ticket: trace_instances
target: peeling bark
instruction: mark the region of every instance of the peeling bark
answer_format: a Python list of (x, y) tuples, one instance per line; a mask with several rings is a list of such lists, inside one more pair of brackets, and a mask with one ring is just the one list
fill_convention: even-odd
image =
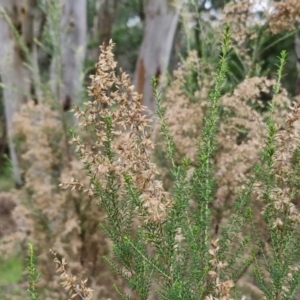
[(142, 94), (144, 92), (145, 78), (145, 69), (144, 62), (143, 58), (142, 58), (138, 60), (137, 73), (137, 82), (136, 86), (138, 93)]
[(172, 48), (179, 17), (179, 13), (182, 6), (182, 1), (180, 0), (171, 4), (169, 0), (148, 0), (146, 4), (145, 13), (145, 27), (143, 40), (137, 64), (135, 75), (135, 85), (139, 93), (143, 94), (143, 103), (150, 111), (154, 112), (155, 108), (155, 105), (152, 93), (151, 81), (151, 77), (155, 76), (158, 78), (164, 75), (168, 65)]
[(86, 49), (87, 39), (86, 0), (65, 0), (62, 13), (61, 28), (61, 51), (62, 79), (62, 88), (60, 96), (61, 104), (64, 110), (69, 109), (72, 104), (79, 104), (82, 81), (82, 72)]

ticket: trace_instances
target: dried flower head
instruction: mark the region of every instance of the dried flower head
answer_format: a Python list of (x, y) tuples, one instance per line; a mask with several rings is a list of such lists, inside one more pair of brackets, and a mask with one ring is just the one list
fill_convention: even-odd
[(300, 20), (300, 2), (297, 0), (284, 0), (286, 1), (273, 2), (273, 7), (269, 11), (267, 15), (267, 19), (269, 24), (269, 28), (271, 32), (275, 34), (279, 33), (283, 31), (291, 31), (296, 29), (299, 24)]
[[(95, 181), (99, 182), (104, 189), (108, 188), (112, 175), (117, 186), (117, 192), (120, 198), (124, 197), (125, 192), (126, 178), (130, 177), (135, 188), (140, 194), (139, 198), (142, 203), (141, 212), (145, 217), (145, 222), (161, 223), (166, 219), (170, 201), (160, 182), (155, 179), (157, 172), (156, 166), (150, 161), (149, 155), (153, 145), (150, 139), (150, 121), (145, 114), (145, 108), (141, 104), (141, 97), (131, 84), (128, 75), (121, 70), (118, 76), (115, 71), (116, 65), (112, 51), (114, 45), (111, 41), (107, 47), (101, 46), (101, 52), (95, 75), (91, 76), (92, 82), (89, 88), (89, 94), (93, 99), (85, 103), (86, 108), (83, 112), (77, 107), (73, 110), (80, 121), (80, 125), (94, 133), (97, 139), (92, 148), (88, 148), (86, 144), (81, 143), (77, 136), (70, 142), (75, 145), (83, 163), (87, 165)], [(93, 183), (88, 190), (90, 194), (96, 192)], [(75, 181), (64, 185), (75, 185)], [(78, 189), (81, 186), (77, 184)]]
[(71, 300), (72, 299), (78, 296), (81, 300), (92, 300), (93, 296), (93, 289), (86, 287), (87, 279), (82, 281), (82, 280), (78, 283), (77, 277), (73, 275), (69, 275), (67, 272), (65, 266), (66, 268), (67, 263), (65, 259), (59, 260), (57, 257), (57, 253), (53, 252), (55, 251), (50, 250), (50, 252), (55, 256), (54, 261), (56, 264), (56, 270), (59, 274), (60, 272), (60, 277), (63, 281), (60, 283), (71, 296)]

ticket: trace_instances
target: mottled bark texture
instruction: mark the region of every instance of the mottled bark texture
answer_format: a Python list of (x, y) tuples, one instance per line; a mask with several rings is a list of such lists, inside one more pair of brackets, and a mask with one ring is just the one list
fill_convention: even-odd
[(82, 85), (83, 71), (83, 65), (86, 51), (87, 37), (87, 22), (86, 18), (87, 12), (86, 10), (87, 6), (86, 0), (65, 0), (62, 8), (61, 29), (61, 54), (62, 88), (60, 97), (62, 106), (65, 110), (69, 109), (72, 104), (79, 104)]
[(144, 34), (139, 56), (137, 63), (135, 75), (135, 85), (139, 93), (143, 94), (143, 103), (150, 111), (154, 112), (155, 108), (151, 84), (151, 77), (156, 76), (158, 79), (165, 74), (169, 61), (179, 17), (179, 13), (182, 5), (182, 0), (175, 1), (165, 0), (147, 0), (145, 8), (145, 25)]

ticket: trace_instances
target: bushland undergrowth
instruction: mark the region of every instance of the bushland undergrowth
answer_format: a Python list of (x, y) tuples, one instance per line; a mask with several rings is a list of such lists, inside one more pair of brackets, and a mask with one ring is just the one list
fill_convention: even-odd
[[(174, 75), (174, 79), (163, 93), (153, 78), (153, 90), (157, 105), (158, 122), (155, 128), (145, 114), (141, 102), (142, 96), (137, 94), (128, 77), (122, 70), (117, 71), (112, 51), (114, 44), (102, 46), (96, 73), (88, 90), (90, 98), (83, 109), (75, 106), (74, 111), (79, 120), (79, 127), (70, 131), (72, 148), (67, 147), (62, 116), (49, 100), (34, 106), (33, 102), (23, 107), (15, 122), (25, 182), (23, 189), (12, 196), (7, 193), (1, 197), (13, 197), (17, 205), (12, 214), (17, 227), (23, 230), (4, 235), (1, 245), (2, 255), (9, 253), (16, 244), (31, 242), (28, 249), (29, 299), (62, 299), (66, 297), (61, 286), (75, 299), (202, 299), (206, 300), (247, 299), (298, 299), (300, 278), (299, 259), (299, 137), (299, 108), (296, 102), (291, 102), (280, 83), (283, 76), (287, 54), (282, 52), (278, 62), (276, 78), (270, 79), (259, 75), (247, 49), (242, 49), (251, 32), (245, 31), (239, 40), (236, 33), (231, 39), (228, 26), (224, 32), (217, 69), (191, 51)], [(238, 53), (245, 64), (246, 79), (232, 90), (227, 86), (232, 53)], [(239, 21), (231, 17), (238, 8), (229, 6), (226, 11), (229, 24), (246, 23), (242, 12)], [(290, 23), (279, 23), (270, 15), (270, 23), (275, 28), (295, 26)], [(57, 277), (51, 259), (51, 254), (56, 264)], [(39, 255), (37, 260), (32, 244)], [(44, 250), (53, 249), (50, 254)], [(10, 299), (16, 296), (6, 295)]]
[[(161, 134), (165, 145), (164, 156), (169, 162), (173, 185), (169, 192), (164, 191), (162, 182), (157, 179), (158, 168), (151, 160), (152, 142), (150, 120), (143, 114), (144, 108), (127, 75), (121, 71), (119, 75), (115, 72), (116, 64), (112, 55), (113, 42), (107, 47), (102, 46), (96, 74), (92, 78), (92, 83), (89, 89), (91, 100), (85, 103), (86, 107), (83, 111), (77, 107), (73, 109), (82, 127), (98, 138), (91, 146), (81, 141), (80, 137), (72, 132), (72, 141), (90, 179), (89, 184), (76, 179), (62, 184), (63, 187), (83, 191), (96, 200), (106, 215), (101, 227), (112, 242), (113, 257), (104, 257), (113, 270), (126, 281), (130, 291), (125, 293), (120, 287), (114, 286), (121, 298), (126, 299), (217, 299), (246, 299), (246, 291), (239, 283), (246, 273), (251, 269), (258, 292), (254, 299), (296, 299), (300, 280), (299, 257), (299, 225), (300, 217), (297, 206), (299, 174), (299, 109), (297, 104), (292, 104), (283, 124), (279, 128), (276, 122), (276, 111), (281, 105), (279, 96), (281, 92), (280, 82), (283, 75), (287, 54), (283, 51), (279, 59), (278, 70), (273, 87), (273, 98), (267, 105), (263, 145), (246, 181), (239, 188), (233, 210), (217, 239), (212, 232), (212, 205), (216, 190), (216, 157), (218, 153), (218, 136), (222, 119), (222, 88), (225, 84), (230, 47), (229, 27), (225, 29), (218, 68), (214, 76), (214, 83), (207, 102), (201, 137), (197, 145), (196, 161), (185, 158), (178, 162), (175, 155), (176, 148), (162, 105), (162, 95), (157, 86), (157, 81), (153, 78), (153, 88), (156, 101)], [(79, 299), (92, 299), (92, 290), (86, 287), (86, 280), (77, 285), (76, 278), (67, 274), (65, 260), (59, 260), (54, 252), (56, 264), (63, 280), (63, 286)], [(260, 202), (260, 214), (255, 213), (256, 202)], [(31, 286), (30, 292), (35, 298), (35, 290)], [(31, 274), (31, 282), (36, 276)]]

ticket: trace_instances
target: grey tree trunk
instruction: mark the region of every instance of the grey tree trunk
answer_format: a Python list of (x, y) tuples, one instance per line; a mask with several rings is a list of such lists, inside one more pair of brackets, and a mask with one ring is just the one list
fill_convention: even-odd
[(87, 5), (86, 0), (65, 0), (62, 10), (61, 29), (61, 48), (62, 82), (62, 92), (61, 90), (60, 100), (64, 110), (67, 110), (73, 103), (78, 104), (80, 100), (80, 96), (83, 76), (83, 65), (86, 51), (87, 37), (87, 30), (86, 9)]
[[(22, 183), (14, 140), (13, 119), (22, 104), (26, 102), (29, 98), (39, 102), (43, 97), (39, 72), (37, 46), (34, 42), (34, 35), (37, 34), (42, 24), (37, 4), (37, 0), (0, 0), (0, 70), (1, 84), (3, 88), (3, 95), (5, 110), (5, 115), (8, 140), (15, 181), (18, 185)], [(53, 40), (56, 40), (56, 44), (59, 55), (54, 55), (54, 62), (51, 66), (51, 74), (55, 75), (54, 87), (55, 93), (59, 98), (64, 109), (68, 109), (72, 103), (78, 103), (80, 99), (82, 72), (82, 68), (85, 55), (87, 26), (86, 21), (86, 0), (62, 0), (62, 2), (52, 4), (52, 21), (53, 29), (52, 27)], [(62, 3), (62, 15), (61, 19), (55, 10), (56, 5), (59, 11)], [(24, 63), (30, 66), (30, 71), (26, 68)]]
[[(28, 48), (29, 53), (33, 43), (33, 17), (32, 13), (34, 10), (35, 1), (30, 0), (22, 2), (17, 0), (0, 0), (0, 60), (0, 73), (3, 91), (3, 97), (5, 109), (5, 116), (10, 155), (13, 169), (14, 179), (17, 185), (22, 185), (21, 173), (19, 167), (18, 159), (14, 142), (13, 120), (21, 105), (27, 101), (30, 96), (30, 92), (31, 80), (29, 72), (24, 65), (27, 59), (26, 55), (24, 51), (24, 45)], [(19, 42), (15, 39), (11, 26), (14, 26), (21, 38)]]
[(150, 111), (154, 112), (155, 108), (155, 105), (152, 93), (151, 78), (155, 75), (158, 79), (164, 75), (168, 66), (174, 38), (178, 22), (180, 10), (182, 6), (182, 1), (180, 0), (171, 2), (170, 0), (148, 0), (145, 9), (145, 25), (144, 34), (139, 56), (137, 63), (134, 82), (138, 92), (143, 94), (143, 103)]
[[(93, 21), (92, 36), (91, 36), (93, 41), (97, 42), (98, 46), (103, 44), (108, 45), (109, 41), (111, 38), (113, 26), (116, 19), (120, 2), (119, 0), (95, 0), (94, 5), (95, 13)], [(89, 59), (96, 62), (98, 59), (100, 52), (99, 48), (95, 47), (89, 51)]]

